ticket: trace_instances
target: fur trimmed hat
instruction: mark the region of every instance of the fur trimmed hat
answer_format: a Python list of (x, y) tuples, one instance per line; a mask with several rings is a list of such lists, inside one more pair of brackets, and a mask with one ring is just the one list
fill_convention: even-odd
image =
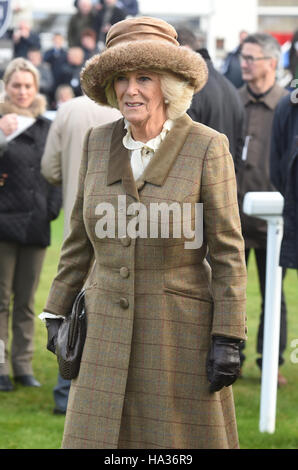
[(199, 53), (193, 51), (186, 47), (180, 46), (177, 40), (177, 32), (171, 25), (161, 19), (148, 17), (135, 17), (118, 22), (111, 27), (107, 35), (106, 48), (101, 54), (97, 54), (87, 61), (81, 72), (81, 86), (85, 94), (99, 104), (108, 105), (105, 90), (108, 80), (119, 72), (125, 72), (147, 69), (152, 69), (171, 72), (186, 80), (194, 89), (194, 93), (198, 92), (205, 85), (208, 75), (208, 70), (204, 60)]

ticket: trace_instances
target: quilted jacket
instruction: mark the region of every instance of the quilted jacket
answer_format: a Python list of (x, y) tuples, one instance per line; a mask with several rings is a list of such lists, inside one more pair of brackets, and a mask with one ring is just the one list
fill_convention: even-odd
[[(34, 124), (8, 143), (3, 140), (2, 145), (2, 153), (0, 148), (0, 241), (8, 241), (15, 242), (25, 245), (34, 245), (44, 247), (50, 245), (50, 226), (49, 222), (58, 216), (62, 202), (61, 189), (53, 186), (46, 182), (40, 172), (40, 163), (51, 121), (41, 116), (37, 116)], [(6, 106), (3, 114), (3, 106), (1, 106), (2, 115), (8, 110)]]

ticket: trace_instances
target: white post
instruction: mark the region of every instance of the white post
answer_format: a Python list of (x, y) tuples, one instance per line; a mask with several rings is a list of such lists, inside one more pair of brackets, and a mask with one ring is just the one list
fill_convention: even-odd
[(268, 217), (267, 249), (266, 282), (264, 324), (263, 355), (262, 364), (261, 398), (259, 430), (262, 432), (274, 433), (275, 429), (277, 389), (279, 352), (280, 330), (280, 316), (282, 277), (282, 269), (279, 265), (279, 260), (280, 248), (283, 231), (283, 219), (280, 217), (275, 217), (271, 219)]
[(264, 321), (264, 332), (262, 366), (261, 397), (260, 416), (259, 428), (261, 432), (265, 432), (274, 433), (275, 429), (277, 387), (280, 329), (280, 311), (282, 279), (282, 269), (279, 265), (280, 246), (283, 234), (283, 219), (282, 215), (283, 207), (283, 198), (279, 192), (252, 192), (245, 195), (243, 206), (243, 211), (249, 215), (266, 220), (268, 228), (267, 237), (266, 287), (265, 292)]

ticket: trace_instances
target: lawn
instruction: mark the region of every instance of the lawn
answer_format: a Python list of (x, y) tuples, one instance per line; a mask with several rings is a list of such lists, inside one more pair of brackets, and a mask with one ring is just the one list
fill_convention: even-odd
[[(298, 404), (297, 397), (298, 375), (298, 364), (291, 362), (291, 354), (294, 350), (290, 343), (298, 337), (298, 284), (297, 273), (292, 270), (288, 271), (285, 281), (285, 291), (288, 307), (288, 348), (285, 355), (286, 362), (282, 369), (289, 382), (287, 386), (278, 390), (277, 400), (276, 427), (275, 434), (259, 433), (260, 393), (260, 374), (255, 362), (257, 356), (255, 350), (255, 340), (258, 323), (260, 302), (254, 258), (252, 256), (248, 269), (248, 303), (247, 307), (248, 327), (248, 339), (246, 349), (247, 358), (243, 371), (243, 378), (237, 381), (233, 388), (235, 400), (240, 443), (241, 449), (298, 449)], [(9, 393), (0, 392), (0, 449), (56, 449), (60, 447), (64, 423), (64, 416), (53, 415), (52, 411), (54, 406), (53, 391), (57, 377), (57, 365), (55, 357), (45, 349), (46, 339), (46, 330), (44, 325), (37, 317), (42, 310), (49, 290), (50, 284), (55, 274), (61, 245), (63, 226), (63, 214), (52, 225), (52, 244), (48, 250), (36, 298), (36, 317), (35, 352), (33, 364), (36, 377), (43, 384), (40, 389), (25, 388), (19, 387)]]

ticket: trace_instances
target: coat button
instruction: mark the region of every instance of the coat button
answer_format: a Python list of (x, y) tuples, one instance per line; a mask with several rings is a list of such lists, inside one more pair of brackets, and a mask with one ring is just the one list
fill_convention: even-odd
[(120, 307), (124, 309), (127, 309), (129, 306), (129, 302), (127, 298), (122, 297), (121, 299), (120, 297)]
[(130, 237), (126, 237), (124, 238), (120, 238), (120, 239), (122, 246), (126, 247), (130, 246), (131, 242), (131, 238)]
[(120, 270), (120, 276), (123, 278), (128, 278), (129, 276), (129, 269), (126, 267), (121, 267)]

